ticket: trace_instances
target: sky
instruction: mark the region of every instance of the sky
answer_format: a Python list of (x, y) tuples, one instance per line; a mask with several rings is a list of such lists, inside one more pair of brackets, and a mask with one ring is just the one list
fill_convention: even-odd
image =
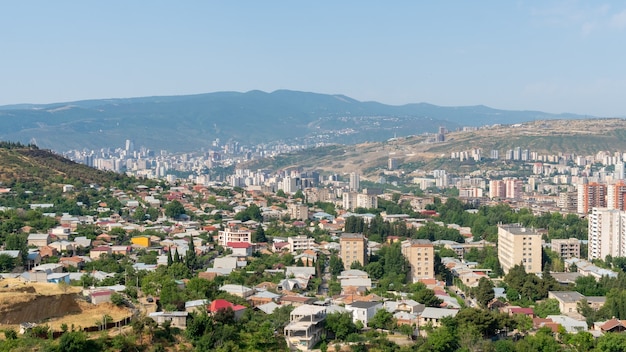
[(287, 89), (328, 94), (342, 94), (361, 101), (374, 101), (394, 105), (423, 102), (445, 106), (485, 105), (499, 109), (536, 110), (554, 113), (568, 112), (603, 117), (626, 116), (626, 2), (566, 1), (357, 1), (157, 1), (51, 1), (3, 0), (0, 4), (0, 105), (24, 103), (49, 103), (90, 99), (193, 94), (214, 92)]

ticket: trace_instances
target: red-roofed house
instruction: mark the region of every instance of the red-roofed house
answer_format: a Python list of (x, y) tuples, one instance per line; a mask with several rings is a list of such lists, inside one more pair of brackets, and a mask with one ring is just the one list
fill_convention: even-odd
[(235, 314), (235, 319), (240, 319), (247, 307), (241, 305), (237, 305), (223, 299), (217, 299), (212, 301), (210, 305), (206, 308), (210, 314), (214, 314), (221, 310), (226, 309), (232, 309)]
[(522, 314), (526, 315), (532, 318), (536, 317), (535, 316), (534, 310), (531, 308), (512, 307), (510, 308), (509, 309), (509, 315)]
[(615, 318), (611, 318), (613, 319), (607, 321), (599, 327), (602, 332), (621, 332), (626, 331), (626, 320), (620, 320)]
[(253, 251), (253, 246), (251, 243), (247, 242), (228, 242), (226, 247), (230, 248), (232, 251), (234, 255), (241, 256), (251, 256)]
[(285, 241), (283, 242), (274, 242), (273, 246), (273, 250), (274, 252), (278, 252), (284, 250), (288, 250), (290, 245), (289, 242)]

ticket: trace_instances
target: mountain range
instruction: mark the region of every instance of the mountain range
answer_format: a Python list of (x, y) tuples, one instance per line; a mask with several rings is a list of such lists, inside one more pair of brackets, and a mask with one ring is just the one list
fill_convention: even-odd
[(221, 92), (193, 95), (89, 100), (49, 104), (25, 104), (0, 106), (0, 140), (37, 144), (41, 148), (63, 151), (71, 149), (94, 149), (124, 146), (125, 139), (132, 139), (137, 146), (174, 151), (194, 151), (209, 147), (216, 138), (222, 142), (237, 141), (241, 145), (265, 144), (291, 142), (310, 145), (322, 143), (352, 144), (387, 140), (393, 137), (401, 137), (436, 132), (440, 126), (452, 131), (464, 126), (479, 126), (499, 124), (514, 124), (532, 120), (577, 119), (590, 117), (572, 114), (552, 114), (536, 111), (519, 111), (499, 110), (484, 106), (445, 107), (422, 103), (395, 106), (374, 102), (362, 102), (343, 95), (333, 95), (284, 90), (269, 93), (260, 91), (238, 92)]

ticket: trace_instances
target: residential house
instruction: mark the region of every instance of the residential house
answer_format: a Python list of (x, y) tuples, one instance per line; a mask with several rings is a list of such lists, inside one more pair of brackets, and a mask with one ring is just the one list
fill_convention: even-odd
[(291, 305), (297, 307), (304, 305), (314, 304), (312, 303), (315, 302), (316, 298), (312, 297), (301, 296), (295, 295), (285, 295), (280, 298), (280, 303), (284, 305)]
[(418, 327), (423, 327), (429, 325), (436, 328), (440, 326), (440, 320), (445, 317), (455, 317), (459, 310), (454, 309), (436, 308), (430, 307), (426, 307), (422, 312), (419, 317), (418, 323)]
[(253, 307), (261, 305), (272, 302), (278, 302), (278, 301), (282, 295), (274, 293), (270, 291), (260, 291), (255, 294), (249, 297), (248, 296), (248, 300), (252, 305)]
[(246, 299), (253, 294), (257, 291), (253, 288), (247, 287), (243, 285), (227, 284), (223, 285), (219, 289), (233, 295)]
[(107, 290), (98, 289), (100, 290), (95, 290), (89, 293), (89, 298), (92, 304), (97, 305), (102, 303), (111, 302), (111, 296), (114, 292), (111, 290), (105, 289)]
[(375, 315), (377, 311), (383, 308), (383, 304), (380, 302), (357, 301), (345, 306), (347, 307), (345, 308), (352, 313), (353, 322), (361, 321), (366, 328), (370, 319)]
[(626, 331), (626, 320), (621, 320), (614, 318), (611, 319), (605, 322), (595, 323), (594, 329), (601, 331), (604, 333), (613, 332), (622, 332)]
[(569, 333), (577, 333), (583, 331), (587, 331), (588, 327), (585, 321), (575, 319), (571, 317), (564, 315), (549, 315), (545, 318), (551, 320), (556, 323), (560, 325)]
[(226, 247), (232, 250), (232, 255), (239, 256), (248, 257), (246, 256), (251, 256), (253, 251), (253, 246), (251, 243), (247, 242), (227, 242)]
[(293, 310), (290, 315), (290, 323), (284, 329), (284, 334), (289, 348), (304, 351), (310, 350), (320, 342), (324, 331), (324, 323), (326, 316), (326, 307), (306, 304), (298, 307)]
[(51, 273), (47, 275), (46, 281), (49, 283), (53, 283), (57, 284), (63, 282), (69, 284), (70, 282), (70, 277), (69, 273)]
[(209, 301), (206, 299), (199, 299), (201, 300), (197, 300), (189, 301), (185, 302), (185, 311), (189, 312), (190, 313), (196, 312), (200, 312), (204, 311), (209, 304)]
[(217, 299), (210, 303), (207, 309), (210, 314), (214, 314), (221, 310), (228, 309), (232, 309), (235, 315), (235, 319), (240, 319), (247, 308), (245, 306), (234, 304), (226, 300), (222, 299)]
[(110, 246), (100, 246), (98, 247), (92, 248), (90, 251), (90, 258), (94, 260), (100, 259), (100, 258), (103, 254), (111, 256), (112, 251)]
[(577, 312), (577, 303), (582, 300), (585, 296), (575, 291), (550, 291), (548, 294), (548, 298), (555, 299), (559, 302), (559, 308), (561, 312), (565, 314), (575, 312)]
[(173, 312), (154, 312), (147, 315), (152, 319), (158, 324), (161, 325), (166, 322), (170, 322), (171, 324), (170, 326), (182, 329), (186, 329), (186, 321), (189, 313), (185, 311), (177, 311)]
[(43, 247), (48, 246), (49, 243), (50, 245), (50, 235), (46, 233), (35, 233), (33, 234), (29, 234), (27, 240), (27, 244), (28, 246)]
[(85, 262), (84, 258), (77, 256), (73, 256), (71, 257), (62, 257), (59, 259), (59, 263), (66, 267), (66, 268), (70, 266), (78, 269), (82, 269), (85, 263)]

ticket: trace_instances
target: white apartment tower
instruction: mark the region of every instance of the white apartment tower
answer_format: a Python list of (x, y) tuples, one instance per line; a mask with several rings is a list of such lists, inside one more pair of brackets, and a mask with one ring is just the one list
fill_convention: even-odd
[(352, 172), (351, 174), (350, 172), (349, 187), (350, 191), (358, 191), (360, 187), (360, 176), (358, 173), (354, 172)]
[(626, 212), (615, 209), (593, 207), (588, 218), (588, 260), (599, 259), (604, 260), (607, 255), (615, 257), (622, 257), (626, 256)]

